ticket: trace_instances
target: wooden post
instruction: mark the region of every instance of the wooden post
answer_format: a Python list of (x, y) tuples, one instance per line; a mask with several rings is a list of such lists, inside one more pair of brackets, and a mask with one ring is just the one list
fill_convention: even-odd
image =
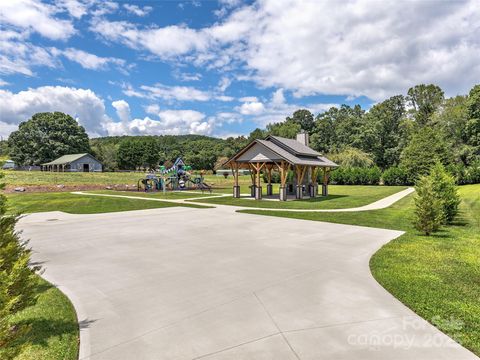
[(239, 186), (239, 166), (237, 162), (235, 162), (235, 175), (234, 173), (235, 181), (235, 186)]
[(240, 198), (240, 193), (239, 178), (239, 166), (238, 162), (234, 162), (233, 165), (231, 162), (230, 165), (234, 177), (233, 196), (235, 198)]
[(296, 197), (297, 199), (301, 199), (303, 196), (303, 181), (306, 169), (307, 169), (307, 166), (296, 165), (295, 167), (296, 171), (297, 183), (296, 193)]
[(288, 176), (288, 172), (290, 168), (290, 164), (283, 161), (281, 161), (280, 165), (277, 164), (280, 174), (280, 180), (279, 199), (282, 201), (286, 201), (287, 199), (286, 183)]
[(328, 196), (328, 186), (329, 170), (331, 170), (327, 167), (324, 167), (323, 170), (323, 178), (322, 191), (322, 195), (324, 196)]
[(255, 199), (260, 200), (262, 197), (262, 193), (261, 180), (260, 176), (261, 174), (261, 170), (265, 165), (267, 163), (255, 163), (256, 179), (255, 194), (254, 192), (255, 198)]
[(312, 166), (311, 173), (311, 183), (309, 187), (309, 194), (312, 198), (316, 197), (318, 189), (317, 183), (318, 167), (314, 166)]

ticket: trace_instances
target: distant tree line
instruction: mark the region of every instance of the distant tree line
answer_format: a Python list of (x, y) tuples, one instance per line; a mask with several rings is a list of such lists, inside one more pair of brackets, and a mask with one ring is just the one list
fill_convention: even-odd
[[(40, 113), (20, 125), (18, 131), (12, 133), (8, 141), (8, 148), (1, 144), (2, 153), (9, 152), (12, 159), (20, 165), (35, 165), (52, 160), (67, 153), (90, 152), (102, 162), (106, 170), (129, 170), (154, 168), (160, 165), (169, 165), (179, 156), (195, 169), (211, 170), (220, 167), (222, 163), (251, 141), (271, 135), (293, 138), (302, 130), (310, 134), (310, 146), (343, 166), (332, 177), (332, 181), (340, 183), (362, 183), (362, 178), (374, 183), (378, 173), (388, 185), (412, 183), (421, 176), (427, 174), (430, 168), (438, 162), (454, 175), (458, 183), (480, 182), (480, 85), (474, 86), (468, 94), (446, 98), (442, 89), (434, 84), (420, 84), (409, 89), (406, 94), (393, 96), (375, 105), (367, 111), (359, 105), (334, 107), (316, 116), (306, 109), (298, 110), (281, 122), (269, 124), (265, 129), (256, 128), (246, 137), (242, 136), (223, 139), (197, 135), (127, 136), (88, 139), (84, 129), (70, 116), (60, 113)], [(367, 172), (365, 168), (376, 168)]]
[[(393, 96), (375, 105), (367, 111), (362, 109), (359, 105), (334, 107), (315, 116), (307, 110), (299, 110), (283, 122), (268, 125), (265, 129), (256, 129), (250, 133), (248, 140), (264, 137), (268, 134), (293, 138), (298, 131), (303, 130), (310, 134), (310, 146), (343, 166), (331, 179), (340, 183), (361, 183), (363, 178), (372, 179), (376, 174), (385, 175), (388, 184), (412, 183), (421, 176), (427, 174), (432, 166), (439, 161), (461, 183), (480, 182), (480, 85), (474, 86), (468, 94), (446, 98), (441, 88), (435, 85), (420, 84), (409, 89), (406, 95)], [(362, 168), (378, 167), (378, 171), (366, 173)]]
[(131, 136), (96, 138), (90, 141), (93, 154), (101, 161), (107, 169), (112, 170), (120, 169), (124, 170), (147, 169), (157, 168), (160, 164), (169, 167), (178, 157), (182, 157), (185, 163), (198, 170), (213, 170), (218, 159), (231, 157), (238, 151), (247, 144), (247, 139), (242, 137), (222, 139), (198, 135), (164, 135), (162, 136)]

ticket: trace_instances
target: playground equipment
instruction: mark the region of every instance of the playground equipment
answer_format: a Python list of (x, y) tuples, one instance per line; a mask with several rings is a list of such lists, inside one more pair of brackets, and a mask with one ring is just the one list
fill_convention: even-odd
[(159, 176), (156, 174), (147, 174), (146, 177), (138, 181), (138, 192), (142, 189), (146, 192), (151, 191), (156, 191), (169, 189), (170, 190), (183, 190), (194, 189), (211, 192), (211, 186), (204, 183), (204, 179), (202, 175), (197, 175), (192, 178), (191, 172), (192, 168), (184, 163), (181, 157), (177, 158), (172, 167), (168, 168), (161, 166), (159, 170)]
[(164, 186), (164, 182), (162, 178), (158, 178), (155, 174), (148, 174), (143, 178), (137, 181), (137, 187), (138, 191), (142, 190), (142, 188), (145, 192), (162, 190)]

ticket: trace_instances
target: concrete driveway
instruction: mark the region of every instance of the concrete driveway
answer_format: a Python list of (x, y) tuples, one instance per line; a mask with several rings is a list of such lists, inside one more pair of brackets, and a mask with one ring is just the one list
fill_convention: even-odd
[(402, 233), (395, 231), (235, 213), (231, 207), (220, 207), (213, 209), (195, 209), (181, 207), (94, 215), (71, 215), (58, 212), (29, 215), (19, 223), (35, 252), (33, 259), (44, 262), (46, 278), (59, 286), (73, 300), (81, 325), (81, 359), (137, 360), (172, 359), (356, 359), (436, 359), (460, 360), (477, 358), (411, 312), (382, 288), (371, 276), (368, 264), (371, 255), (381, 246)]

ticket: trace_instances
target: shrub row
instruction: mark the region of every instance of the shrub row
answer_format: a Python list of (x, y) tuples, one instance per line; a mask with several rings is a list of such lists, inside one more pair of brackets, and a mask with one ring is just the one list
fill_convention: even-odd
[(332, 184), (345, 185), (377, 185), (380, 183), (381, 175), (382, 175), (381, 170), (377, 167), (364, 168), (360, 167), (341, 167), (331, 172), (330, 181)]
[(448, 167), (448, 171), (454, 176), (456, 183), (460, 185), (469, 184), (476, 184), (480, 183), (480, 161), (477, 161), (467, 167), (463, 165), (456, 165)]
[[(409, 185), (413, 185), (414, 183), (404, 168), (395, 166), (387, 169), (382, 173), (378, 167), (340, 167), (330, 173), (330, 184), (345, 185), (377, 185), (381, 183), (388, 186)], [(480, 183), (480, 160), (470, 166), (466, 167), (462, 165), (452, 166), (448, 168), (448, 172), (453, 175), (457, 184), (461, 185), (466, 184), (473, 184)], [(280, 183), (280, 174), (274, 170), (272, 173), (272, 183)], [(323, 181), (323, 174), (320, 170), (318, 177), (319, 184)], [(293, 178), (293, 172), (290, 171), (288, 177), (289, 183)], [(263, 178), (266, 183), (267, 179), (264, 173)]]

